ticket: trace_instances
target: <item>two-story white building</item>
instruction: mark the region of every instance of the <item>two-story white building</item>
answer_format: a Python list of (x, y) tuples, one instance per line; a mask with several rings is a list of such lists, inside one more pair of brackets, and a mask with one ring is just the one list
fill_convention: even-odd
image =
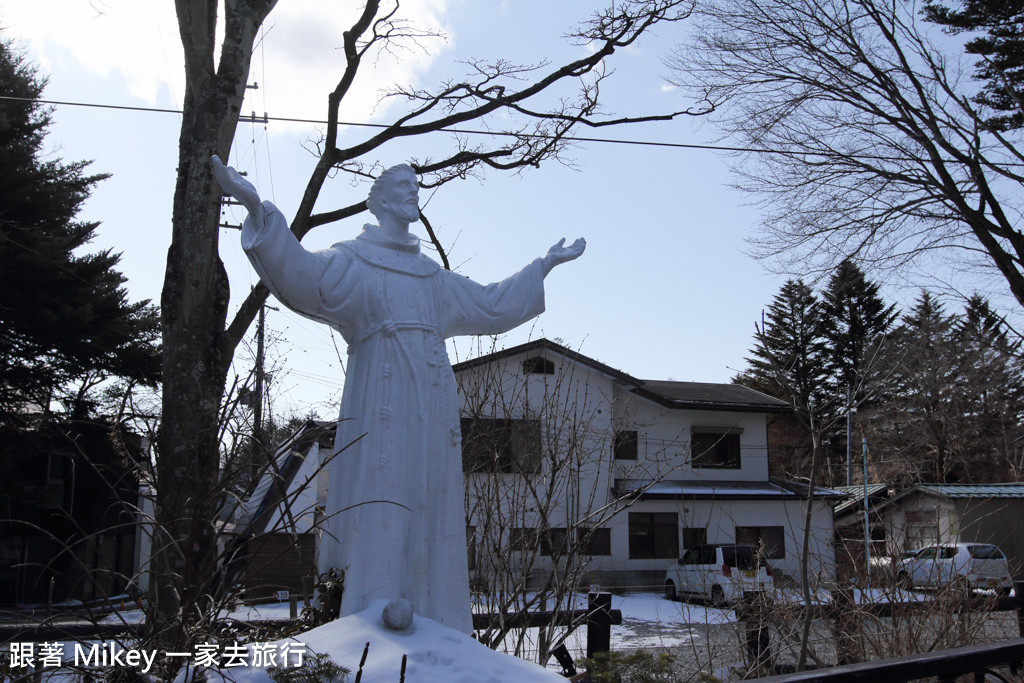
[(770, 477), (766, 416), (789, 410), (787, 403), (740, 385), (640, 380), (549, 340), (541, 339), (454, 365), (462, 402), (462, 425), (471, 566), (478, 586), (496, 588), (524, 577), (533, 585), (562, 581), (599, 584), (606, 588), (647, 586), (660, 589), (666, 570), (688, 546), (707, 543), (763, 543), (775, 573), (798, 579), (802, 574), (801, 551), (807, 526), (810, 554), (809, 578), (829, 580), (834, 577), (832, 505), (842, 494), (827, 490), (815, 492), (807, 524), (807, 486)]

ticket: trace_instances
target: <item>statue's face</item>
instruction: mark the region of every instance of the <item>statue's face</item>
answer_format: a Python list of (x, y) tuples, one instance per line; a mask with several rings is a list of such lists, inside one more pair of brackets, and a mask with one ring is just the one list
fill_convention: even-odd
[(380, 201), (382, 208), (391, 212), (397, 217), (408, 222), (416, 222), (419, 218), (418, 195), (418, 183), (414, 173), (407, 171), (399, 171), (392, 177), (382, 189)]

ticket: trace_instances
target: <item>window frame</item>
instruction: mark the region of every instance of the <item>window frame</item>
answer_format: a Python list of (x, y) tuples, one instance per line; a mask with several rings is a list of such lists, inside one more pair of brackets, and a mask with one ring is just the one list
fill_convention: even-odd
[[(690, 464), (692, 469), (722, 469), (735, 470), (742, 469), (742, 450), (741, 435), (743, 430), (738, 428), (712, 427), (692, 426), (690, 437)], [(697, 441), (707, 441), (709, 436), (715, 439), (708, 445), (703, 445), (698, 453)], [(724, 458), (721, 451), (725, 449)]]
[(512, 527), (509, 532), (509, 551), (514, 552), (532, 553), (538, 551), (540, 546), (540, 535), (537, 528), (531, 527)]
[(587, 557), (603, 557), (612, 555), (611, 534), (611, 529), (608, 527), (598, 527), (594, 528), (584, 527), (578, 527), (576, 531), (581, 554)]
[(555, 375), (555, 365), (553, 361), (542, 356), (533, 356), (522, 361), (522, 370), (524, 375), (536, 374), (545, 375)]
[[(765, 550), (765, 557), (769, 560), (780, 560), (786, 558), (786, 528), (781, 525), (757, 525), (741, 526), (737, 525), (734, 530), (736, 545), (746, 545), (763, 546)], [(756, 530), (752, 537), (746, 530)]]
[(463, 472), (467, 474), (486, 473), (532, 475), (542, 473), (542, 427), (540, 419), (520, 418), (460, 417), (462, 448)]
[(557, 557), (561, 557), (567, 554), (569, 537), (567, 528), (563, 527), (552, 527), (542, 530), (538, 533), (539, 547), (539, 555), (546, 557), (555, 557), (554, 549), (558, 546)]
[(677, 512), (629, 512), (628, 522), (629, 538), (628, 556), (630, 560), (665, 559), (679, 559), (679, 529)]
[(623, 460), (634, 461), (638, 460), (639, 448), (639, 444), (638, 431), (634, 429), (630, 430), (617, 430), (613, 431), (612, 450), (613, 460)]

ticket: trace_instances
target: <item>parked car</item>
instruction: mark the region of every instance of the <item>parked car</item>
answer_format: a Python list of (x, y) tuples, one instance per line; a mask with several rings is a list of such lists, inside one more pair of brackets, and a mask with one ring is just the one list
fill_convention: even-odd
[(761, 556), (758, 546), (741, 544), (699, 545), (687, 549), (676, 565), (668, 569), (665, 581), (665, 595), (670, 599), (685, 596), (699, 597), (715, 605), (723, 605), (741, 599), (746, 592), (763, 591), (773, 586), (772, 569)]
[(910, 588), (927, 587), (936, 588), (949, 585), (960, 585), (969, 590), (978, 589), (991, 589), (1007, 596), (1013, 586), (1005, 554), (996, 545), (977, 543), (958, 543), (927, 546), (912, 556), (901, 560), (897, 566), (897, 581)]
[(870, 569), (872, 577), (881, 579), (890, 582), (896, 578), (896, 573), (902, 561), (912, 558), (918, 553), (921, 552), (921, 548), (907, 550), (896, 556), (890, 556), (884, 555), (878, 556), (872, 555), (870, 562)]

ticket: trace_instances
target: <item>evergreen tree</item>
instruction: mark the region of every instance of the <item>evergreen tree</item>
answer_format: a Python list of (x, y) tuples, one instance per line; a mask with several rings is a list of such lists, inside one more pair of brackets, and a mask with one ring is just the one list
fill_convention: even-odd
[(892, 348), (897, 357), (895, 377), (898, 388), (897, 396), (885, 406), (896, 431), (886, 454), (895, 457), (907, 481), (952, 482), (963, 480), (961, 438), (963, 425), (960, 419), (963, 413), (962, 396), (963, 370), (953, 334), (955, 319), (945, 314), (943, 306), (927, 292), (922, 292), (913, 308), (904, 318), (894, 337)]
[(70, 381), (115, 376), (153, 383), (159, 373), (158, 324), (156, 310), (146, 302), (130, 303), (124, 286), (125, 278), (115, 269), (120, 257), (110, 251), (82, 254), (80, 250), (92, 239), (98, 224), (75, 219), (94, 185), (106, 176), (87, 173), (89, 162), (66, 163), (45, 153), (44, 139), (51, 122), (51, 111), (36, 102), (47, 83), (11, 42), (0, 40), (0, 95), (11, 98), (0, 100), (0, 268), (5, 280), (0, 292), (0, 426), (13, 424), (29, 413), (48, 410), (52, 399), (78, 398), (80, 409), (86, 397), (80, 392), (66, 393)]
[(824, 343), (820, 303), (811, 288), (801, 281), (790, 280), (784, 284), (769, 306), (762, 323), (756, 326), (755, 343), (747, 359), (748, 368), (733, 381), (788, 401), (798, 416), (775, 416), (769, 420), (770, 440), (773, 445), (771, 463), (772, 472), (787, 477), (807, 477), (811, 454), (811, 445), (807, 430), (812, 422), (817, 425), (827, 418), (823, 414), (827, 406), (823, 392), (825, 386)]
[(982, 297), (972, 297), (962, 315), (946, 315), (943, 306), (925, 291), (921, 293), (914, 308), (902, 319), (886, 352), (892, 359), (893, 393), (865, 417), (873, 452), (883, 457), (876, 459), (876, 474), (888, 482), (903, 485), (921, 481), (942, 483), (1003, 481), (1013, 477), (1016, 447), (1024, 414), (1021, 395), (1022, 378), (1017, 345), (1010, 339), (1003, 324)]
[(839, 264), (822, 295), (823, 332), (826, 342), (826, 364), (833, 389), (837, 396), (845, 397), (849, 388), (854, 392), (850, 399), (855, 404), (864, 393), (866, 383), (871, 380), (879, 346), (895, 320), (895, 305), (886, 306), (879, 293), (879, 285), (868, 280), (863, 271), (850, 260), (844, 260)]
[(1021, 340), (1010, 336), (1004, 322), (991, 308), (986, 299), (976, 294), (970, 298), (954, 332), (956, 346), (964, 357), (964, 376), (963, 389), (966, 413), (972, 424), (968, 439), (977, 446), (967, 476), (974, 481), (998, 481), (1019, 480), (1024, 473), (1017, 443), (1024, 435), (1024, 361), (1021, 357)]
[(751, 350), (752, 357), (747, 358), (748, 368), (742, 383), (793, 403), (813, 409), (820, 404), (825, 377), (825, 350), (820, 303), (811, 288), (799, 280), (789, 280), (782, 287), (769, 306), (764, 321), (757, 329), (754, 346)]
[(1024, 0), (963, 0), (958, 10), (937, 2), (926, 2), (922, 12), (927, 20), (943, 25), (952, 34), (968, 31), (985, 33), (968, 41), (965, 46), (966, 53), (981, 56), (976, 63), (975, 78), (984, 82), (983, 88), (973, 101), (1000, 113), (986, 119), (987, 124), (1002, 131), (1024, 127), (1024, 98), (1020, 87), (1024, 84)]

